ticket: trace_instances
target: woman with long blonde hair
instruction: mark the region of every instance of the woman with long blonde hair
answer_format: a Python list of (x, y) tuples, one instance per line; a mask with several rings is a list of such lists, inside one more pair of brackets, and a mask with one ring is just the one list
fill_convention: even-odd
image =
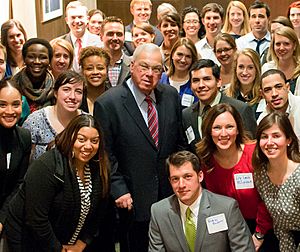
[(222, 32), (231, 34), (235, 39), (236, 39), (250, 32), (251, 31), (249, 22), (249, 18), (246, 6), (241, 2), (239, 1), (230, 1), (228, 5), (226, 12), (224, 25), (222, 31)]

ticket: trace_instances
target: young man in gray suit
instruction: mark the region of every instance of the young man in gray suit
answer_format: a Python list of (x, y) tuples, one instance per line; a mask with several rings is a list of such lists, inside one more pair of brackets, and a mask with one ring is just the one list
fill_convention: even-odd
[(192, 252), (209, 251), (226, 252), (230, 251), (239, 252), (253, 252), (255, 251), (250, 232), (245, 221), (242, 216), (237, 203), (234, 199), (212, 193), (202, 188), (201, 183), (203, 180), (203, 173), (200, 168), (199, 160), (195, 154), (187, 151), (181, 151), (171, 155), (166, 161), (169, 178), (173, 190), (175, 194), (152, 205), (151, 210), (151, 218), (149, 230), (149, 252), (161, 251), (171, 251)]
[(192, 151), (195, 152), (195, 144), (202, 138), (201, 129), (202, 119), (208, 109), (213, 106), (220, 103), (226, 103), (235, 107), (241, 115), (245, 129), (254, 137), (257, 126), (253, 110), (245, 103), (230, 97), (226, 96), (218, 90), (221, 87), (220, 70), (217, 64), (208, 59), (202, 59), (196, 62), (195, 62), (190, 71), (191, 84), (191, 88), (196, 97), (200, 100), (198, 102), (183, 110), (183, 124), (186, 135)]

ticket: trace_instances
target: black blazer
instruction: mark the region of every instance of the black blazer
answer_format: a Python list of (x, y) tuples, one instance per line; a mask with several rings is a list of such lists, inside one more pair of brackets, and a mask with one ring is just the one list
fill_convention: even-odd
[(159, 130), (159, 148), (157, 149), (151, 136), (148, 128), (132, 94), (125, 82), (121, 85), (109, 90), (97, 99), (94, 106), (94, 115), (96, 119), (103, 127), (107, 150), (112, 165), (111, 190), (113, 198), (116, 199), (125, 194), (130, 192), (133, 199), (133, 203), (136, 221), (150, 221), (150, 208), (153, 203), (171, 194), (172, 192), (165, 169), (165, 159), (172, 153), (185, 147), (185, 143), (182, 128), (182, 120), (181, 113), (180, 98), (176, 90), (168, 85), (158, 85), (154, 92), (156, 97), (156, 108), (158, 112)]
[[(0, 192), (0, 223), (4, 223), (7, 215), (8, 205), (11, 199), (17, 190), (22, 181), (25, 174), (27, 170), (30, 156), (31, 148), (31, 136), (29, 130), (17, 126), (10, 129), (6, 129), (0, 126)], [(9, 167), (7, 170), (7, 153), (11, 153)]]
[[(243, 120), (243, 122), (245, 129), (249, 132), (251, 137), (253, 138), (255, 137), (256, 129), (257, 126), (253, 111), (246, 103), (240, 101), (233, 98), (227, 96), (221, 93), (221, 98), (219, 103), (224, 103), (229, 104), (236, 108), (240, 114)], [(199, 142), (201, 139), (199, 132), (198, 125), (199, 106), (199, 102), (195, 103), (189, 107), (183, 110), (183, 123), (184, 131), (185, 131), (191, 126), (193, 130), (195, 137), (195, 138), (190, 144), (191, 152), (192, 150), (195, 154), (196, 153), (196, 149), (195, 144)]]

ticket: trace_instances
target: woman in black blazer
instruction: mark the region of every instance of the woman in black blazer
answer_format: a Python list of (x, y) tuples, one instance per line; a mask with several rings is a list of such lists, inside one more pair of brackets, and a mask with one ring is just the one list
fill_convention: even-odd
[(11, 202), (9, 208), (9, 214), (7, 218), (6, 233), (9, 247), (11, 252), (24, 251), (50, 251), (54, 252), (69, 251), (87, 251), (89, 245), (98, 232), (99, 224), (106, 208), (106, 200), (108, 192), (108, 165), (104, 148), (103, 135), (97, 123), (91, 115), (83, 114), (72, 119), (66, 128), (55, 139), (55, 147), (45, 153), (40, 157), (32, 162), (18, 192)]
[(21, 93), (16, 83), (11, 80), (2, 80), (0, 83), (0, 234), (2, 232), (7, 214), (9, 201), (15, 193), (25, 174), (28, 166), (31, 148), (31, 139), (30, 132), (27, 130), (16, 126), (22, 112), (22, 100)]

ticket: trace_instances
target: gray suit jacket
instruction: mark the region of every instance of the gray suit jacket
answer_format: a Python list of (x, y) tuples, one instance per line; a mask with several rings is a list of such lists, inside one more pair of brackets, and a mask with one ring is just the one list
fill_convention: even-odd
[[(238, 252), (251, 252), (255, 251), (250, 232), (246, 223), (241, 214), (237, 203), (234, 199), (212, 193), (212, 192), (203, 189), (198, 216), (197, 229), (197, 233), (195, 245), (195, 252), (203, 251), (204, 252), (227, 252), (231, 251)], [(176, 196), (173, 195), (152, 205), (151, 210), (151, 219), (149, 229), (149, 252), (154, 252), (158, 251), (162, 252), (166, 251), (171, 252), (189, 252), (189, 251), (184, 232), (180, 214), (180, 207)], [(228, 230), (218, 232), (213, 234), (209, 234), (207, 229), (206, 220), (207, 217), (213, 216), (222, 213), (226, 214), (225, 215), (228, 227)]]
[[(250, 106), (249, 106), (245, 103), (233, 98), (227, 96), (223, 94), (221, 94), (221, 98), (219, 103), (224, 103), (229, 104), (236, 108), (240, 114), (242, 118), (245, 129), (252, 135), (249, 136), (254, 137), (255, 135), (257, 126), (255, 118), (253, 111)], [(191, 126), (195, 135), (195, 139), (190, 143), (191, 152), (192, 150), (195, 154), (196, 149), (195, 144), (199, 142), (201, 139), (199, 132), (198, 125), (199, 106), (199, 102), (193, 104), (189, 107), (184, 109), (183, 112), (182, 119), (183, 117), (183, 123), (184, 131), (185, 131)]]
[[(96, 35), (91, 33), (88, 31), (86, 31), (87, 35), (88, 33), (87, 46), (92, 46), (103, 47), (103, 43), (101, 42), (100, 37)], [(70, 42), (74, 49), (74, 44), (72, 43), (71, 36), (70, 32), (68, 33), (63, 35), (58, 38), (61, 38), (67, 40), (69, 42)]]

